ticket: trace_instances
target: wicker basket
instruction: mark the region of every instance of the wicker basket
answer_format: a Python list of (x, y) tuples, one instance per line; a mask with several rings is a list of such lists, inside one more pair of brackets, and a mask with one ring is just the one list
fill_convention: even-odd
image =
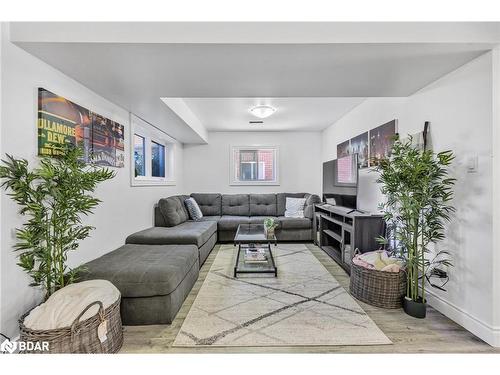
[(350, 294), (359, 300), (374, 306), (393, 309), (402, 307), (402, 300), (406, 291), (406, 273), (402, 270), (398, 273), (368, 269), (351, 262), (350, 285)]
[[(28, 313), (22, 316), (19, 322), (20, 328), (20, 340), (28, 342), (49, 342), (49, 351), (25, 351), (24, 353), (117, 353), (123, 344), (123, 333), (120, 312), (120, 297), (117, 301), (104, 310), (102, 302), (98, 301), (89, 304), (79, 315), (73, 322), (71, 326), (67, 327), (49, 330), (33, 330), (27, 327), (23, 324), (24, 320)], [(107, 331), (106, 335), (107, 339), (101, 343), (98, 334), (98, 327), (103, 321), (107, 321)], [(93, 305), (98, 305), (99, 309), (97, 314), (81, 322), (79, 320)]]

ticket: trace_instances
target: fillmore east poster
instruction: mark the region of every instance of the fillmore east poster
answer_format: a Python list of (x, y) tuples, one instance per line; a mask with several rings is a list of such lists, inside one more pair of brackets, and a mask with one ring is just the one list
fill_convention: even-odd
[(65, 143), (71, 143), (83, 148), (84, 154), (84, 162), (115, 167), (124, 167), (124, 127), (118, 123), (92, 112), (88, 109), (74, 103), (43, 88), (38, 88), (38, 156), (54, 156), (60, 154), (59, 146)]

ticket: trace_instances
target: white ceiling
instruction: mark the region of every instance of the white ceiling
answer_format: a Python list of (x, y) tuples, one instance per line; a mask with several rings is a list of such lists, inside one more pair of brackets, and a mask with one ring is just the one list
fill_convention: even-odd
[[(319, 131), (332, 124), (364, 100), (363, 98), (312, 98), (307, 97), (303, 98), (193, 98), (183, 99), (185, 103), (200, 122), (210, 131), (250, 131), (254, 130), (265, 131)], [(254, 106), (263, 104), (270, 105), (278, 110), (268, 118), (260, 119), (252, 115), (248, 110)], [(249, 124), (249, 121), (263, 121), (263, 124)]]
[[(333, 118), (323, 120), (330, 123), (352, 102), (352, 97), (393, 96), (407, 96), (490, 49), (492, 41), (498, 39), (498, 24), (366, 24), (340, 24), (330, 23), (313, 26), (309, 24), (189, 24), (84, 24), (52, 23), (46, 24), (14, 23), (11, 32), (11, 40), (22, 48), (65, 73), (102, 96), (163, 129), (182, 142), (191, 143), (207, 142), (202, 132), (190, 127), (159, 98), (186, 98), (339, 97), (348, 99), (332, 103), (328, 113), (321, 101), (317, 101), (318, 110)], [(199, 102), (192, 102), (194, 110), (200, 111), (201, 123), (205, 117), (209, 127), (231, 126), (225, 121), (215, 124), (213, 114)], [(227, 109), (219, 106), (219, 112), (236, 122), (243, 119), (243, 114), (238, 116), (231, 102)], [(307, 117), (305, 112), (296, 111), (290, 118)], [(285, 118), (280, 124), (276, 115), (276, 127), (284, 126)], [(457, 42), (455, 35), (460, 35), (466, 43)], [(322, 125), (310, 120), (310, 126), (318, 127)], [(263, 43), (266, 35), (270, 36), (271, 43)], [(188, 39), (181, 34), (184, 26)], [(340, 30), (337, 35), (331, 31)]]

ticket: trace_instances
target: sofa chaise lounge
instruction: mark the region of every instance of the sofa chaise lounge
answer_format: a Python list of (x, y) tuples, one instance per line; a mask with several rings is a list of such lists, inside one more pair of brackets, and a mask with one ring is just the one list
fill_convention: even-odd
[[(265, 218), (272, 217), (277, 220), (276, 236), (279, 241), (311, 241), (313, 237), (312, 218), (315, 204), (320, 202), (319, 196), (305, 193), (253, 194), (238, 194), (194, 193), (189, 196), (181, 195), (161, 199), (154, 208), (154, 226), (130, 235), (126, 238), (125, 245), (84, 265), (87, 271), (80, 278), (84, 280), (93, 279), (106, 279), (113, 283), (120, 291), (122, 295), (121, 311), (123, 323), (127, 325), (154, 324), (167, 324), (171, 323), (198, 277), (199, 269), (218, 241), (224, 242), (233, 241), (238, 225), (249, 223), (263, 223)], [(287, 197), (306, 198), (303, 218), (284, 217)], [(196, 200), (203, 214), (202, 220), (197, 221), (190, 220), (184, 201), (191, 196)]]

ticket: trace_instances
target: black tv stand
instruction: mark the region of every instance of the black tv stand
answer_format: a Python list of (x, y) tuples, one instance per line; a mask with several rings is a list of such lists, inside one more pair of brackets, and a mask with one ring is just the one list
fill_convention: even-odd
[(380, 244), (377, 242), (376, 238), (384, 234), (385, 228), (385, 223), (381, 214), (373, 214), (350, 208), (326, 204), (316, 204), (313, 218), (314, 242), (344, 269), (348, 273), (350, 273), (350, 264), (356, 248), (362, 253), (380, 248)]

